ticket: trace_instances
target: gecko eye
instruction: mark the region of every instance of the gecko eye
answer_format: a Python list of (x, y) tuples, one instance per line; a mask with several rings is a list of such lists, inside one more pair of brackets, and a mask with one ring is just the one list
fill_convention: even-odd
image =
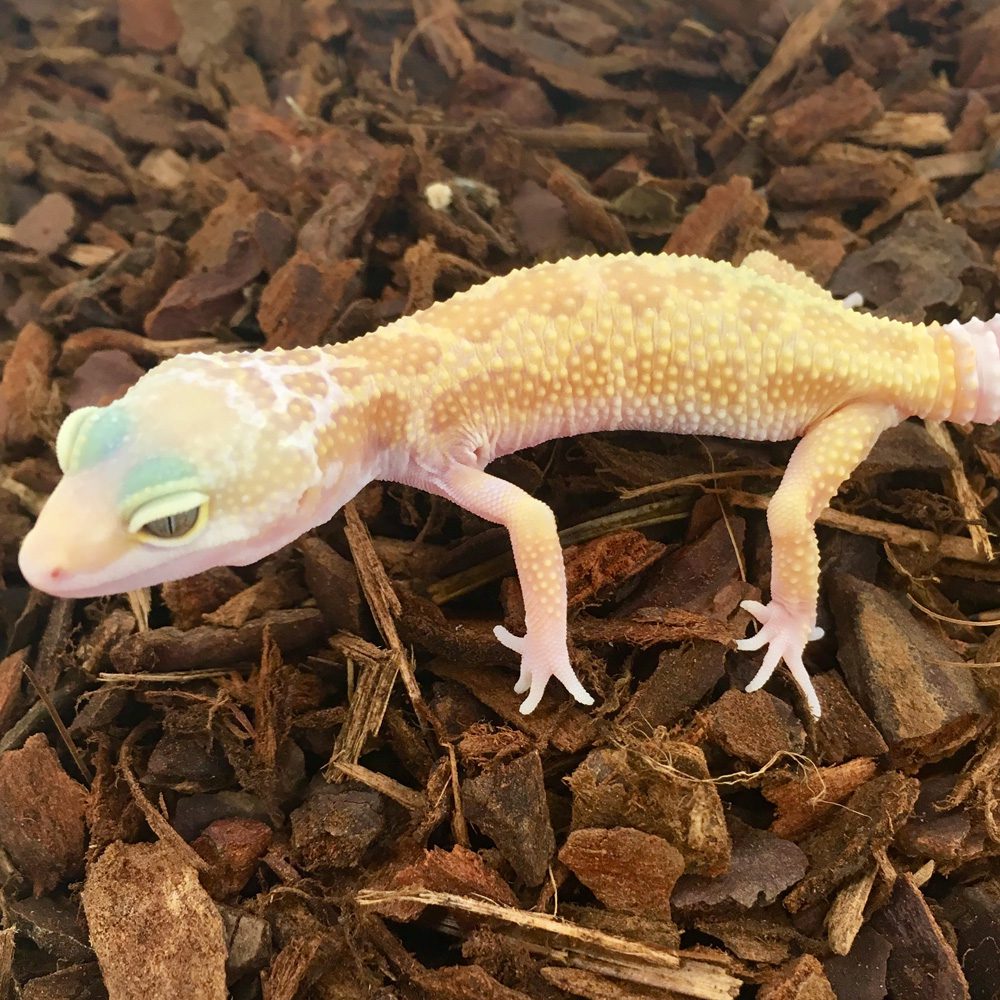
[(136, 535), (143, 541), (154, 544), (169, 545), (188, 541), (207, 522), (208, 498), (205, 494), (195, 491), (186, 491), (155, 500), (143, 505), (130, 518), (128, 528), (131, 533)]
[(196, 523), (200, 512), (200, 508), (193, 508), (174, 515), (170, 515), (147, 522), (141, 530), (145, 533), (158, 538), (179, 538), (189, 533)]

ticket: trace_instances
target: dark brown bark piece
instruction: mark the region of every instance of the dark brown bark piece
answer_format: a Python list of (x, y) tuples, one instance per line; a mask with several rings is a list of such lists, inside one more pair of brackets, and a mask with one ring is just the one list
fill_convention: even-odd
[(111, 648), (109, 656), (113, 669), (122, 673), (147, 672), (151, 671), (168, 672), (207, 668), (259, 657), (263, 644), (263, 631), (269, 627), (278, 647), (289, 650), (316, 643), (326, 634), (320, 613), (313, 608), (271, 612), (236, 629), (205, 625), (184, 631), (171, 627), (158, 628), (128, 637)]
[(542, 87), (534, 80), (521, 77), (513, 77), (483, 63), (477, 63), (461, 75), (455, 83), (448, 111), (455, 115), (466, 116), (482, 111), (501, 112), (511, 124), (529, 127), (541, 127), (553, 125), (556, 115)]
[(983, 1000), (995, 994), (997, 987), (997, 971), (1000, 966), (1000, 943), (996, 932), (1000, 924), (1000, 885), (993, 877), (975, 884), (955, 887), (941, 902), (942, 911), (957, 935), (959, 957), (973, 1000)]
[(835, 811), (831, 820), (800, 843), (809, 858), (809, 869), (805, 877), (790, 891), (784, 904), (793, 913), (827, 896), (836, 888), (871, 865), (872, 852), (886, 847), (899, 827), (912, 811), (918, 792), (917, 782), (896, 772), (889, 772), (877, 776), (864, 784), (848, 799), (845, 809)]
[(911, 615), (896, 599), (875, 586), (839, 573), (829, 580), (830, 603), (837, 623), (839, 645), (838, 657), (849, 686), (867, 710), (883, 735), (896, 761), (910, 769), (947, 756), (974, 738), (984, 728), (990, 717), (990, 708), (971, 671), (946, 665), (959, 659), (957, 652)]
[(736, 908), (743, 909), (770, 904), (804, 875), (807, 867), (807, 856), (795, 845), (768, 832), (751, 828), (737, 822), (732, 834), (732, 851), (729, 871), (718, 876), (684, 875), (678, 880), (673, 899), (675, 910), (682, 914), (700, 914)]
[(245, 227), (235, 232), (223, 263), (205, 271), (192, 273), (174, 282), (144, 322), (144, 330), (148, 337), (158, 340), (175, 340), (195, 336), (212, 330), (217, 324), (228, 320), (242, 303), (245, 288), (264, 271), (272, 271), (280, 265), (289, 252), (292, 234), (285, 218), (273, 212), (261, 211), (249, 220)]
[(913, 857), (934, 860), (941, 871), (949, 871), (957, 865), (976, 859), (983, 854), (987, 840), (986, 831), (976, 811), (965, 807), (947, 809), (947, 801), (955, 792), (955, 776), (948, 774), (926, 776), (922, 781), (920, 793), (913, 815), (900, 829), (897, 835), (897, 844), (900, 850)]
[(923, 320), (929, 309), (942, 306), (954, 306), (977, 287), (988, 287), (994, 276), (987, 273), (980, 248), (962, 228), (929, 211), (908, 212), (891, 234), (877, 241), (869, 247), (850, 254), (831, 280), (830, 289), (836, 296), (845, 296), (856, 291), (862, 294), (868, 306), (894, 318), (905, 320)]
[(645, 584), (635, 596), (622, 603), (622, 610), (627, 614), (643, 609), (680, 609), (703, 614), (722, 621), (733, 611), (744, 596), (745, 586), (740, 578), (740, 569), (736, 554), (743, 544), (746, 526), (745, 519), (730, 515), (728, 527), (724, 520), (717, 519), (698, 537), (670, 553), (649, 573)]
[(725, 675), (725, 647), (718, 643), (701, 640), (696, 640), (679, 648), (664, 650), (659, 654), (657, 664), (649, 678), (641, 682), (619, 717), (619, 722), (626, 728), (637, 725), (655, 728), (661, 726), (669, 727), (703, 699)]
[(798, 166), (784, 166), (776, 170), (767, 186), (767, 194), (773, 204), (786, 208), (827, 207), (845, 207), (881, 201), (890, 197), (896, 189), (901, 179), (898, 169), (888, 166), (881, 171), (874, 170), (869, 163), (861, 164), (849, 161), (836, 161)]
[(909, 874), (901, 873), (897, 878), (889, 902), (873, 916), (872, 927), (892, 945), (887, 967), (887, 984), (892, 996), (919, 997), (923, 1000), (969, 1000), (969, 988), (953, 948), (944, 935), (924, 897)]
[(326, 626), (331, 632), (347, 631), (357, 635), (362, 634), (362, 599), (356, 571), (352, 562), (343, 557), (324, 541), (316, 537), (306, 537), (297, 544), (303, 555), (306, 586), (315, 599)]
[(367, 850), (385, 830), (386, 819), (384, 801), (378, 793), (369, 789), (356, 790), (335, 786), (317, 786), (307, 797), (304, 803), (291, 814), (291, 846), (301, 864), (307, 871), (328, 875), (339, 869), (349, 868), (359, 863)]
[(885, 740), (851, 693), (838, 673), (831, 670), (812, 678), (823, 711), (819, 720), (809, 718), (806, 723), (811, 744), (816, 748), (822, 761), (836, 764), (860, 757), (877, 758), (888, 750)]
[(611, 829), (580, 829), (572, 831), (559, 852), (559, 858), (610, 910), (620, 910), (669, 921), (671, 917), (671, 897), (676, 881), (684, 871), (684, 860), (679, 851), (662, 838), (630, 828), (619, 827)]
[(995, 242), (1000, 233), (1000, 172), (992, 171), (979, 178), (954, 202), (950, 205), (947, 213), (950, 219), (960, 225), (973, 237), (978, 240)]
[(466, 779), (462, 784), (463, 803), (466, 819), (491, 839), (522, 880), (528, 885), (538, 886), (545, 878), (555, 850), (555, 841), (548, 810), (541, 759), (537, 752), (531, 752), (509, 763), (500, 763), (487, 768), (478, 776)]
[(68, 963), (84, 963), (92, 960), (93, 953), (87, 943), (85, 934), (76, 906), (64, 899), (58, 900), (48, 897), (8, 901), (7, 908), (19, 932), (30, 938), (43, 950), (61, 962)]
[(887, 963), (893, 946), (867, 923), (859, 932), (849, 953), (844, 956), (833, 955), (824, 960), (824, 969), (838, 1000), (884, 1000), (887, 994), (886, 977)]
[(81, 965), (75, 965), (47, 975), (43, 975), (25, 982), (21, 989), (21, 1000), (103, 1000), (107, 995), (101, 980), (100, 971), (96, 961)]

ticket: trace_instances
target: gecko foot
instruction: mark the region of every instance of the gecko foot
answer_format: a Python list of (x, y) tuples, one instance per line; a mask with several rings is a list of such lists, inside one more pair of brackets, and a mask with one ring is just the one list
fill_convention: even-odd
[(806, 642), (823, 637), (823, 630), (814, 626), (808, 615), (773, 601), (766, 605), (750, 600), (741, 602), (741, 607), (749, 612), (762, 626), (756, 635), (740, 640), (736, 644), (738, 649), (746, 651), (768, 646), (761, 667), (746, 688), (747, 693), (759, 690), (769, 680), (779, 663), (784, 660), (795, 682), (804, 696), (813, 717), (820, 718), (821, 710), (819, 699), (801, 659)]
[(567, 649), (563, 644), (561, 655), (554, 656), (551, 649), (532, 642), (531, 637), (518, 637), (502, 626), (496, 626), (493, 632), (500, 643), (521, 655), (520, 675), (514, 689), (517, 694), (529, 693), (520, 707), (521, 714), (531, 714), (540, 702), (550, 676), (558, 679), (577, 702), (586, 705), (592, 705), (594, 701), (577, 677), (570, 662)]

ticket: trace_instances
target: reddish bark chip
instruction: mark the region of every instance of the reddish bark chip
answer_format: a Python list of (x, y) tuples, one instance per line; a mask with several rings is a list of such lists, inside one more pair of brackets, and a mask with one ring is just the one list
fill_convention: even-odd
[(762, 791), (765, 797), (776, 805), (776, 814), (770, 830), (779, 837), (797, 838), (820, 824), (838, 805), (875, 774), (876, 766), (872, 758), (857, 758), (835, 766), (820, 768), (810, 768), (789, 777), (765, 779)]
[(361, 265), (361, 260), (351, 259), (328, 262), (300, 251), (275, 273), (262, 292), (257, 319), (267, 336), (265, 347), (270, 348), (312, 347), (327, 340), (334, 320), (357, 290), (355, 280)]
[(23, 446), (41, 434), (46, 418), (54, 418), (50, 376), (57, 352), (55, 341), (51, 334), (36, 323), (29, 323), (21, 329), (16, 339), (13, 350), (4, 366), (0, 390), (0, 441), (13, 446)]
[(31, 879), (36, 896), (50, 890), (81, 871), (85, 845), (85, 817), (88, 796), (85, 788), (67, 775), (54, 751), (42, 735), (37, 734), (29, 738), (22, 749), (0, 754), (0, 839), (16, 865)]
[(749, 761), (761, 768), (782, 755), (801, 754), (805, 747), (805, 733), (791, 708), (787, 704), (765, 690), (747, 693), (730, 689), (707, 710), (705, 716), (711, 739), (735, 758)]
[(214, 899), (224, 899), (235, 896), (242, 890), (255, 871), (260, 859), (270, 846), (272, 834), (269, 826), (257, 820), (238, 817), (231, 817), (212, 822), (192, 844), (193, 849), (210, 864), (210, 868), (202, 876), (202, 882)]
[(741, 259), (750, 248), (751, 237), (758, 233), (768, 215), (767, 203), (762, 196), (754, 192), (752, 182), (748, 177), (734, 176), (725, 184), (709, 188), (700, 204), (687, 215), (671, 236), (663, 251), (676, 254), (692, 254), (718, 259)]
[(782, 968), (758, 993), (758, 1000), (838, 1000), (820, 963), (813, 955), (804, 955)]
[(619, 827), (610, 830), (588, 829), (573, 831), (559, 853), (559, 858), (609, 909), (629, 912), (665, 920), (671, 920), (671, 894), (678, 878), (684, 870), (684, 860), (680, 852), (661, 837), (630, 828)]
[(846, 808), (834, 812), (832, 820), (804, 840), (801, 845), (809, 858), (810, 866), (806, 875), (788, 895), (785, 902), (786, 908), (793, 913), (829, 895), (833, 890), (871, 865), (872, 852), (887, 847), (897, 830), (911, 813), (918, 794), (917, 782), (896, 772), (887, 772), (863, 784), (847, 801)]
[[(481, 856), (460, 845), (455, 845), (449, 852), (438, 848), (425, 852), (422, 859), (399, 870), (393, 878), (393, 886), (401, 890), (417, 888), (469, 897), (485, 898), (503, 906), (518, 907), (517, 898), (499, 874), (487, 866)], [(379, 907), (379, 912), (398, 920), (413, 920), (425, 909), (422, 904), (403, 902), (390, 902)]]
[(119, 40), (124, 47), (144, 48), (154, 51), (165, 51), (176, 46), (182, 35), (182, 25), (171, 0), (118, 0), (118, 30)]
[(834, 82), (774, 112), (768, 124), (766, 145), (769, 152), (785, 162), (803, 159), (824, 141), (842, 137), (853, 131), (866, 127), (879, 118), (884, 110), (881, 99), (868, 83), (848, 71), (838, 77)]

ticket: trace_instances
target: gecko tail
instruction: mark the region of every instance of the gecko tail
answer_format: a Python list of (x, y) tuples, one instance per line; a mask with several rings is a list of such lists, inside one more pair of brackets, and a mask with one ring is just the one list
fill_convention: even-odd
[(987, 320), (973, 318), (963, 323), (957, 320), (947, 323), (946, 327), (974, 347), (978, 393), (974, 412), (969, 419), (978, 423), (993, 423), (1000, 420), (1000, 313)]

